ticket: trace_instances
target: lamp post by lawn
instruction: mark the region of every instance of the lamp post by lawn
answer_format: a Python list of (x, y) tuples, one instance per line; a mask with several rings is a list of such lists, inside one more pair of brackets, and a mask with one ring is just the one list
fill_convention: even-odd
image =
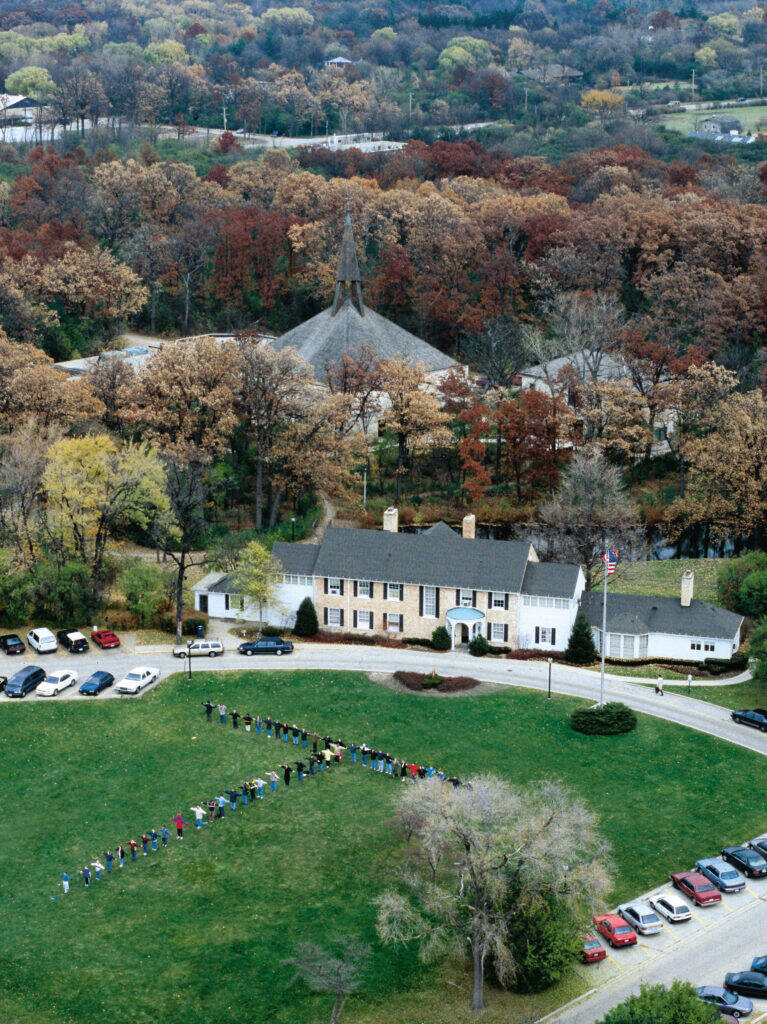
[(295, 539), (295, 516), (291, 517), (291, 540), (294, 541)]
[(551, 700), (552, 696), (551, 690), (552, 674), (552, 664), (553, 660), (550, 656), (547, 660), (548, 662), (548, 700)]
[(191, 682), (192, 674), (192, 665), (191, 646), (192, 642), (190, 639), (187, 643), (187, 657), (188, 678)]

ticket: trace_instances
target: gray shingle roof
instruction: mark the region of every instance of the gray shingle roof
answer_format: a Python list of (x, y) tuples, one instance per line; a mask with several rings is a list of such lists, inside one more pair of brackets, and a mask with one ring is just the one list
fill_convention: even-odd
[(572, 599), (575, 595), (580, 569), (578, 565), (552, 563), (528, 562), (523, 581), (521, 592), (528, 595), (560, 597)]
[(275, 542), (272, 549), (272, 553), (282, 566), (285, 573), (305, 575), (313, 575), (315, 565), (320, 549), (319, 545), (287, 542)]
[[(609, 593), (607, 601), (607, 630), (611, 632), (639, 635), (649, 633), (719, 639), (730, 639), (734, 638), (743, 620), (741, 616), (716, 606), (694, 599), (688, 607), (682, 606), (678, 598), (628, 594)], [(591, 626), (602, 628), (602, 591), (587, 591), (581, 597), (581, 608)]]
[(479, 589), (518, 593), (522, 584), (530, 546), (528, 542), (500, 541), (481, 539), (465, 539), (448, 528), (417, 534), (394, 533), (385, 531), (338, 528), (331, 527), (326, 531), (314, 569), (317, 576)]
[(437, 349), (365, 306), (363, 316), (348, 299), (334, 315), (333, 306), (328, 308), (269, 343), (277, 350), (292, 347), (313, 367), (315, 379), (325, 381), (327, 364), (335, 363), (346, 353), (357, 355), (367, 345), (373, 349), (380, 358), (405, 358), (415, 364), (423, 363), (427, 372), (446, 370), (457, 365), (455, 361)]

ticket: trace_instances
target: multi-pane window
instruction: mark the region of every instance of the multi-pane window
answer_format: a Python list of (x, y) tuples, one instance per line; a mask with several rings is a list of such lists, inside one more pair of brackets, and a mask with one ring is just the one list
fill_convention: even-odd
[(709, 652), (713, 652), (715, 649), (715, 645), (712, 643), (704, 643), (704, 651)]
[(309, 586), (312, 580), (312, 577), (304, 575), (290, 574), (283, 574), (283, 584)]
[(649, 637), (646, 633), (645, 635), (640, 635), (639, 640), (639, 658), (646, 658), (648, 655), (648, 641)]
[(609, 633), (608, 654), (610, 657), (619, 659), (621, 655), (621, 634), (613, 633)]
[(540, 596), (522, 595), (522, 606), (531, 607), (566, 609), (570, 607), (570, 599)]
[(333, 608), (327, 608), (327, 623), (331, 626), (341, 626), (341, 618), (342, 614), (341, 609)]
[(335, 596), (340, 596), (342, 593), (342, 584), (340, 578), (328, 578), (327, 582), (328, 584), (328, 594)]
[(702, 650), (701, 649), (701, 643), (698, 641), (693, 641), (690, 645), (691, 650), (698, 651)]
[(385, 617), (387, 631), (392, 632), (402, 632), (402, 622), (403, 618), (402, 615), (398, 615), (387, 613)]
[(364, 598), (370, 598), (372, 595), (372, 586), (371, 581), (358, 581), (357, 586), (357, 596)]
[(436, 617), (437, 613), (437, 591), (436, 587), (428, 586), (424, 586), (423, 591), (423, 616), (428, 617)]
[(491, 607), (497, 609), (505, 608), (506, 602), (506, 595), (502, 592), (492, 592)]
[(373, 629), (373, 611), (357, 611), (357, 627), (360, 629), (369, 630)]
[(492, 642), (503, 643), (505, 638), (504, 633), (504, 623), (490, 623), (490, 639)]
[(459, 603), (461, 607), (472, 607), (474, 602), (473, 599), (473, 591), (469, 589), (461, 589), (459, 593), (460, 595)]
[(387, 600), (402, 600), (402, 584), (394, 583), (386, 583), (386, 596)]
[(544, 644), (553, 644), (553, 629), (549, 627), (539, 627), (539, 643)]
[(635, 637), (632, 635), (623, 635), (622, 640), (622, 644), (623, 652), (622, 657), (625, 659), (633, 659), (635, 656)]

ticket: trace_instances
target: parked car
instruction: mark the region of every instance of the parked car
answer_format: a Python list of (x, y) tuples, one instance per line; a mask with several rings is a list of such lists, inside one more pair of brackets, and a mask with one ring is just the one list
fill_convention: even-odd
[(7, 654), (23, 654), (26, 650), (26, 646), (18, 635), (14, 634), (7, 634), (0, 637), (0, 648)]
[(620, 916), (616, 914), (600, 914), (593, 917), (593, 921), (598, 931), (609, 943), (614, 948), (637, 944), (637, 936), (627, 922)]
[(662, 895), (664, 896), (654, 897), (649, 901), (654, 910), (671, 923), (678, 923), (690, 920), (692, 915), (690, 910), (686, 905), (676, 898), (672, 896)]
[(737, 872), (729, 865), (719, 858), (705, 858), (696, 862), (696, 866), (700, 872), (708, 878), (723, 892), (739, 892), (745, 888), (745, 882)]
[(75, 671), (62, 670), (47, 674), (44, 680), (37, 689), (38, 696), (55, 696), (69, 687), (77, 683), (78, 675)]
[(581, 957), (584, 963), (593, 963), (601, 961), (605, 959), (607, 954), (604, 948), (594, 936), (590, 935), (584, 935)]
[(761, 853), (746, 846), (731, 846), (721, 850), (723, 859), (737, 868), (750, 878), (754, 878), (767, 876), (767, 860)]
[(37, 666), (30, 665), (22, 668), (11, 676), (6, 685), (5, 690), (6, 696), (14, 698), (23, 698), (29, 693), (36, 689), (39, 684), (44, 680), (46, 674), (44, 669)]
[(767, 998), (767, 975), (760, 972), (745, 971), (726, 974), (724, 984), (726, 989), (743, 996), (754, 996), (761, 999)]
[(27, 636), (27, 644), (39, 653), (51, 653), (56, 651), (58, 646), (55, 635), (48, 629), (44, 627), (30, 630)]
[(750, 968), (751, 971), (767, 974), (767, 956), (758, 956), (753, 959)]
[(737, 723), (751, 726), (767, 733), (767, 709), (756, 709), (749, 710), (739, 710), (731, 712), (731, 718)]
[(80, 631), (64, 629), (59, 631), (56, 635), (58, 642), (67, 650), (71, 653), (80, 653), (87, 652), (90, 648), (86, 638)]
[(618, 907), (618, 912), (635, 930), (644, 935), (656, 934), (662, 930), (662, 923), (659, 917), (648, 904), (642, 901), (637, 901), (630, 904), (624, 904)]
[(5, 688), (8, 681), (8, 677), (0, 674), (0, 692), (4, 691)]
[(78, 688), (81, 695), (93, 696), (97, 695), (114, 683), (114, 677), (111, 673), (101, 670), (97, 670)]
[(698, 872), (690, 871), (673, 872), (669, 877), (673, 886), (692, 899), (698, 906), (702, 906), (721, 902), (721, 895), (710, 880)]
[(121, 642), (117, 635), (113, 631), (106, 629), (93, 629), (91, 635), (92, 640), (100, 649), (109, 649), (119, 647)]
[(116, 685), (117, 692), (132, 694), (138, 693), (144, 688), (159, 678), (159, 669), (143, 666), (138, 666), (126, 674), (126, 676)]
[(747, 844), (749, 848), (753, 849), (767, 859), (767, 838), (758, 838)]
[(224, 654), (224, 647), (222, 641), (215, 639), (198, 639), (193, 641), (189, 641), (185, 647), (180, 646), (174, 647), (173, 652), (174, 657), (180, 658), (202, 656), (216, 657)]
[(279, 637), (262, 637), (255, 641), (246, 641), (238, 646), (238, 652), (247, 656), (264, 654), (281, 656), (286, 653), (292, 653), (294, 649), (294, 644), (290, 641), (286, 641)]
[(753, 1005), (750, 1000), (726, 989), (718, 986), (706, 986), (698, 988), (698, 997), (703, 1001), (714, 1005), (722, 1015), (727, 1015), (733, 1018), (738, 1019), (749, 1015), (753, 1009)]

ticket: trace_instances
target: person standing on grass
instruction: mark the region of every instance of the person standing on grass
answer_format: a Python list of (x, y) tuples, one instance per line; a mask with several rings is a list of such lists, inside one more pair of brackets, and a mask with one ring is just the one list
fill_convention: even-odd
[(169, 835), (170, 835), (169, 831), (164, 824), (160, 829), (161, 841), (163, 847), (167, 847)]
[(311, 734), (313, 746), (313, 753), (316, 755), (318, 752), (319, 735), (316, 731)]
[(401, 763), (400, 770), (400, 774), (402, 779), (406, 779), (408, 772), (408, 767), (404, 759)]
[(101, 880), (102, 876), (101, 873), (104, 869), (104, 865), (98, 860), (93, 861), (95, 862), (91, 862), (91, 866), (94, 868), (96, 877), (97, 880)]
[(308, 763), (309, 771), (310, 776), (315, 776), (315, 772), (316, 758), (313, 753), (309, 755)]
[(275, 737), (278, 741), (282, 738), (281, 737), (282, 723), (276, 720), (274, 721)]
[(86, 889), (90, 886), (91, 874), (89, 869), (87, 865), (79, 872), (83, 876)]
[(230, 716), (232, 719), (232, 723), (234, 729), (238, 728), (238, 721), (241, 716), (234, 708)]
[(240, 794), (238, 790), (234, 789), (224, 791), (229, 797), (231, 809), (234, 810), (236, 809), (236, 800)]
[(289, 735), (290, 729), (287, 723), (283, 723), (283, 742), (288, 743), (290, 738)]
[(365, 743), (363, 743), (360, 748), (362, 758), (362, 762), (363, 766), (367, 766), (367, 758), (368, 760), (369, 749)]
[(279, 765), (283, 770), (284, 783), (286, 787), (289, 787), (290, 781), (290, 777), (293, 770), (290, 766), (286, 764)]
[(254, 782), (257, 792), (258, 799), (263, 799), (263, 788), (266, 784), (266, 781), (260, 778), (255, 778)]
[(303, 781), (304, 775), (304, 769), (306, 766), (304, 762), (299, 760), (293, 763), (296, 765), (297, 773), (297, 777), (298, 781)]
[(271, 791), (276, 791), (278, 779), (279, 777), (276, 771), (272, 770), (267, 773), (269, 777), (270, 781), (270, 787)]
[(240, 790), (241, 795), (243, 803), (243, 806), (247, 806), (248, 803), (249, 793), (248, 783), (246, 782), (241, 785)]
[(124, 867), (125, 855), (125, 850), (122, 844), (120, 843), (117, 848), (117, 855), (120, 869)]
[(307, 743), (308, 735), (306, 728), (302, 728), (300, 733), (302, 746), (305, 748), (307, 747)]
[(157, 841), (159, 837), (159, 834), (155, 828), (152, 828), (149, 833), (152, 844), (152, 849), (155, 853), (158, 849), (157, 845)]
[(217, 797), (218, 803), (218, 816), (221, 820), (225, 818), (226, 801), (226, 797), (222, 794)]
[(142, 833), (139, 838), (143, 849), (143, 854), (145, 857), (148, 853), (149, 836)]
[(391, 765), (389, 774), (391, 774), (395, 777), (399, 777), (400, 773), (400, 763), (398, 759), (394, 757)]
[(182, 818), (180, 814), (177, 814), (175, 817), (171, 818), (171, 822), (175, 824), (176, 828), (177, 835), (176, 836), (177, 840), (183, 840), (183, 829), (187, 822)]
[(202, 702), (202, 706), (205, 708), (206, 718), (207, 722), (211, 722), (212, 718), (212, 713), (214, 706), (208, 698), (205, 702)]
[(253, 720), (252, 716), (248, 713), (242, 716), (245, 727), (245, 732), (251, 732), (251, 725)]
[(385, 763), (385, 758), (386, 756), (384, 752), (379, 752), (378, 763), (378, 771), (382, 773), (384, 771)]
[(329, 748), (325, 748), (322, 752), (322, 756), (325, 766), (327, 767), (330, 765), (333, 755)]
[(226, 724), (226, 711), (227, 713), (226, 705), (221, 702), (218, 706), (219, 715), (221, 724)]
[(256, 733), (259, 737), (262, 733), (262, 721), (259, 714), (255, 719)]
[(256, 784), (255, 780), (251, 780), (248, 784), (249, 792), (251, 802), (255, 802), (257, 797), (256, 792)]
[(272, 734), (273, 719), (268, 715), (265, 721), (267, 732), (268, 738), (271, 738)]
[(300, 729), (294, 723), (291, 728), (291, 732), (294, 746), (299, 744)]
[(202, 827), (205, 812), (204, 808), (200, 805), (195, 805), (190, 808), (193, 812), (195, 816), (195, 824), (198, 829)]
[(386, 774), (391, 775), (393, 770), (392, 767), (394, 758), (393, 760), (392, 754), (386, 753), (384, 757)]
[(62, 872), (64, 873), (60, 873), (62, 880), (62, 886), (64, 894), (68, 894), (70, 886), (71, 878), (66, 872)]
[(214, 798), (210, 798), (207, 802), (208, 814), (208, 819), (209, 823), (213, 823), (215, 815), (216, 805), (216, 801)]
[(355, 743), (351, 743), (349, 747), (350, 755), (350, 761), (353, 765), (357, 763), (357, 752), (358, 748)]
[(112, 854), (111, 850), (107, 850), (103, 852), (106, 863), (106, 867), (107, 873), (111, 874), (112, 870), (112, 863), (114, 859), (114, 855)]

